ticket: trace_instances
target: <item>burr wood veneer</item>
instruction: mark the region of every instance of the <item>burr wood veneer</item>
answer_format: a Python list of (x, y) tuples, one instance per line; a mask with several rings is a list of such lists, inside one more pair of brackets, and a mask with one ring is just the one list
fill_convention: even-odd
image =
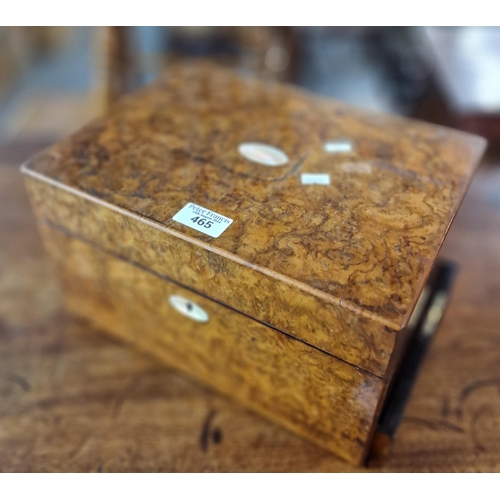
[[(173, 66), (160, 81), (120, 100), (109, 114), (35, 157), (23, 167), (26, 183), (46, 247), (56, 263), (69, 309), (146, 351), (352, 462), (360, 463), (366, 455), (390, 377), (399, 332), (407, 324), (447, 232), (466, 191), (485, 146), (482, 138), (402, 118), (375, 114), (305, 93), (296, 88), (254, 80), (203, 62)], [(172, 219), (189, 202), (233, 220), (216, 238)], [(263, 143), (280, 149), (288, 161), (276, 167), (245, 159), (239, 149), (241, 143)], [(202, 307), (209, 321), (197, 322), (172, 308), (171, 296), (182, 296), (189, 307)]]

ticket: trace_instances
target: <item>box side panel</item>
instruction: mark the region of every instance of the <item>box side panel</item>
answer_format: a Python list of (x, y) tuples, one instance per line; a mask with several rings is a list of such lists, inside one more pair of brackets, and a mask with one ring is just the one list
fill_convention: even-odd
[[(215, 302), (159, 277), (148, 271), (73, 238), (41, 223), (41, 232), (47, 249), (56, 263), (68, 308), (73, 312), (88, 319), (97, 326), (143, 350), (153, 354), (167, 364), (237, 400), (247, 407), (326, 448), (354, 464), (363, 461), (374, 422), (377, 405), (385, 388), (384, 380), (355, 368), (331, 356)], [(210, 315), (207, 323), (198, 323), (172, 309), (168, 299), (173, 295), (179, 295), (203, 308)]]
[(321, 297), (314, 295), (292, 283), (264, 273), (191, 242), (161, 230), (150, 221), (131, 216), (27, 175), (26, 182), (32, 203), (38, 218), (47, 221), (69, 233), (108, 251), (114, 252), (128, 260), (161, 274), (308, 343), (347, 362), (379, 376), (384, 376), (392, 353), (395, 337), (394, 331), (369, 317), (360, 316), (358, 311), (354, 311)]

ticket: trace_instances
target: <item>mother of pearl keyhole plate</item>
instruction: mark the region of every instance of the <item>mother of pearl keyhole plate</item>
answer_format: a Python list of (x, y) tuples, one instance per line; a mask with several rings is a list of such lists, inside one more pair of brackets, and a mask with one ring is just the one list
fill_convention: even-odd
[(171, 295), (168, 300), (171, 306), (178, 312), (186, 317), (198, 322), (204, 323), (208, 322), (209, 316), (207, 312), (201, 307), (192, 301), (183, 297), (179, 295)]
[(289, 158), (281, 149), (264, 143), (254, 142), (245, 142), (238, 145), (238, 152), (245, 158), (250, 161), (270, 167), (276, 167), (284, 165), (289, 162)]

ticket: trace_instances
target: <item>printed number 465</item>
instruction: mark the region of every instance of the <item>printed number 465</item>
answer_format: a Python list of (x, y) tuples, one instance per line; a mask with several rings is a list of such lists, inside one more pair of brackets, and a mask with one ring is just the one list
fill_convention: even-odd
[(207, 228), (209, 228), (212, 226), (213, 222), (214, 221), (208, 221), (205, 219), (197, 216), (191, 219), (192, 222), (197, 224), (198, 225), (203, 226)]

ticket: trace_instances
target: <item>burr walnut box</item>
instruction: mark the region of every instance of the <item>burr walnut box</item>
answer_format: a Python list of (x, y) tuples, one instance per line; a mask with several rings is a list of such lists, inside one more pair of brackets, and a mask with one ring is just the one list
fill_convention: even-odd
[(27, 162), (22, 169), (44, 243), (57, 268), (68, 310), (218, 391), (349, 461), (361, 464), (369, 451), (388, 389), (407, 345), (407, 327), (451, 223), (464, 196), (485, 146), (483, 138), (399, 117), (377, 114), (309, 94), (291, 86), (260, 81), (201, 61), (172, 66), (159, 81), (119, 100), (109, 113)]

